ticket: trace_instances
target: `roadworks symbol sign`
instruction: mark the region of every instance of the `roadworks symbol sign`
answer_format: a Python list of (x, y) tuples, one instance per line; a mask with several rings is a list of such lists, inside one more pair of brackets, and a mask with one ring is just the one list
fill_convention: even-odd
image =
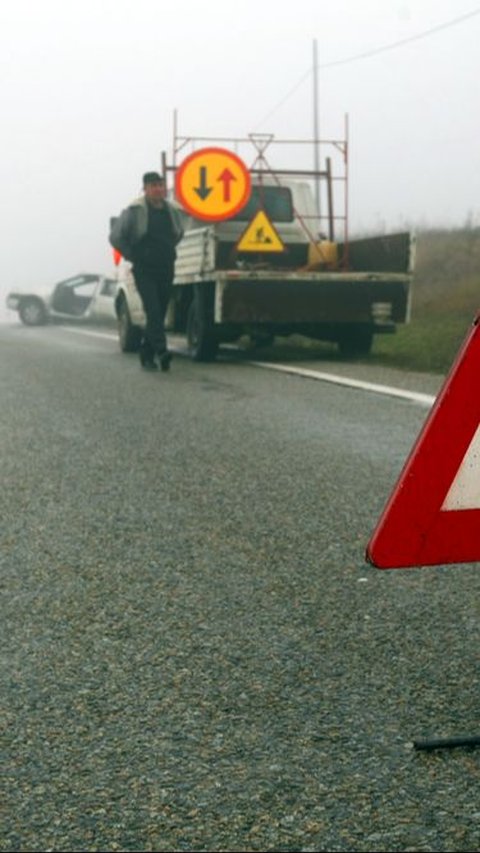
[(260, 210), (251, 221), (237, 243), (237, 250), (244, 252), (280, 252), (284, 251), (285, 247), (276, 230), (264, 211)]

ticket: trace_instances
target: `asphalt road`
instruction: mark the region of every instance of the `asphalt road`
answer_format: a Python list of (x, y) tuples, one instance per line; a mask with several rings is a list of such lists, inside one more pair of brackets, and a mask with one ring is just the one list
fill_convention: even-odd
[[(29, 329), (16, 324), (0, 327), (1, 579), (3, 761), (1, 851), (475, 851), (480, 849), (479, 748), (415, 750), (415, 738), (479, 735), (479, 565), (380, 571), (364, 562), (365, 546), (429, 408), (415, 401), (265, 369), (228, 355), (211, 365), (199, 365), (177, 355), (169, 375), (142, 373), (135, 356), (120, 355), (115, 339), (57, 328)], [(406, 375), (369, 371), (369, 380), (406, 387)], [(439, 377), (416, 377), (417, 391), (435, 394)], [(316, 369), (338, 373), (338, 365), (320, 364)]]

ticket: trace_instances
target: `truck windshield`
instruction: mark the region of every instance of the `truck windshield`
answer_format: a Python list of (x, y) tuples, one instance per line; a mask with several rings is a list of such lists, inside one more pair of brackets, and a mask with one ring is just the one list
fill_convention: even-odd
[(277, 222), (292, 222), (294, 218), (291, 192), (289, 188), (277, 186), (253, 186), (249, 200), (245, 206), (233, 217), (234, 220), (243, 221), (250, 221), (259, 210), (263, 210), (270, 220)]

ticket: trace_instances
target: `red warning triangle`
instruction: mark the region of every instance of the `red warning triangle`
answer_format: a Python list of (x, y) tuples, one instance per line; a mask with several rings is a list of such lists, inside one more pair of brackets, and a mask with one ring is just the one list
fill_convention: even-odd
[(383, 569), (480, 561), (480, 318), (479, 314), (468, 334), (416, 441), (367, 547), (366, 559), (377, 567)]

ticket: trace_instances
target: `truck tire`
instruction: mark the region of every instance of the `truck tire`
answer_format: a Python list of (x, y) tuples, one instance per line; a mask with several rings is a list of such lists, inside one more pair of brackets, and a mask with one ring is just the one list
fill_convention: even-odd
[(117, 312), (119, 344), (122, 352), (137, 352), (140, 347), (142, 333), (140, 329), (132, 324), (127, 303), (123, 297), (118, 306)]
[(218, 341), (216, 337), (213, 318), (213, 288), (195, 287), (193, 299), (189, 307), (187, 319), (187, 338), (188, 348), (191, 358), (195, 361), (214, 361), (218, 350)]
[(257, 348), (270, 347), (274, 343), (275, 337), (273, 334), (265, 332), (258, 332), (250, 335), (250, 338), (252, 346), (257, 349)]
[(34, 297), (29, 297), (21, 300), (18, 312), (21, 320), (26, 326), (34, 326), (45, 325), (47, 321), (47, 312), (44, 304), (41, 299)]
[(370, 353), (373, 342), (373, 330), (369, 325), (363, 326), (351, 326), (344, 329), (338, 336), (338, 346), (341, 356), (347, 359), (357, 358), (366, 356)]

